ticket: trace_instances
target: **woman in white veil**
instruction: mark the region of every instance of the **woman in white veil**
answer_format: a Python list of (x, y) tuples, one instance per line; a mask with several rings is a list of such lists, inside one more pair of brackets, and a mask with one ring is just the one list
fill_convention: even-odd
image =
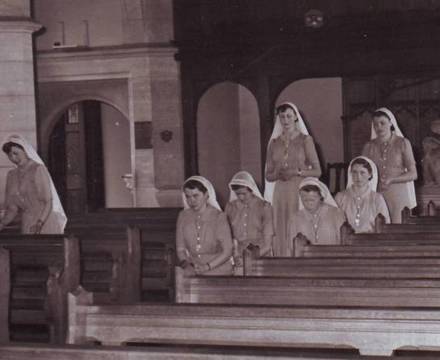
[(401, 213), (403, 208), (407, 207), (411, 209), (417, 205), (415, 193), (414, 182), (417, 178), (416, 164), (410, 142), (404, 137), (398, 125), (394, 115), (388, 108), (379, 108), (374, 112), (371, 133), (371, 140), (365, 144), (362, 154), (372, 160), (377, 166), (379, 178), (378, 186), (378, 190), (384, 197), (390, 213), (392, 223), (401, 223)]
[(234, 244), (234, 257), (236, 260), (236, 265), (240, 266), (243, 252), (249, 245), (258, 246), (260, 250), (260, 257), (271, 253), (273, 237), (274, 236), (272, 206), (268, 202), (264, 200), (259, 190), (255, 181), (250, 173), (246, 171), (238, 171), (232, 178), (229, 184), (230, 194), (230, 200), (226, 206), (225, 211), (229, 222), (231, 226)]
[(10, 171), (7, 176), (5, 196), (5, 213), (0, 222), (0, 229), (7, 225), (19, 214), (21, 217), (21, 231), (26, 234), (30, 233), (55, 234), (63, 233), (67, 219), (52, 180), (43, 162), (33, 147), (20, 135), (11, 135), (5, 141), (2, 148), (12, 163), (16, 164), (16, 168)]
[(232, 250), (232, 241), (230, 228), (225, 215), (222, 211), (217, 201), (214, 188), (210, 182), (205, 178), (201, 176), (192, 176), (185, 181), (183, 185), (182, 192), (184, 208), (179, 214), (176, 227), (176, 240), (177, 254), (180, 266), (185, 270), (186, 275), (232, 275), (232, 264), (231, 260)]
[(380, 214), (384, 216), (387, 223), (390, 223), (389, 211), (382, 195), (376, 192), (378, 181), (378, 175), (377, 168), (373, 161), (364, 156), (360, 156), (353, 159), (350, 163), (348, 170), (348, 180), (346, 190), (338, 193), (335, 198), (340, 208), (344, 211), (348, 221), (356, 233), (365, 233), (374, 232), (375, 228), (375, 219)]
[(300, 233), (306, 237), (313, 245), (331, 245), (340, 244), (340, 228), (346, 219), (343, 211), (337, 207), (337, 205), (326, 185), (316, 178), (309, 177), (300, 182), (299, 210), (294, 213), (290, 226), (290, 239), (291, 255), (295, 253), (293, 246), (293, 239)]
[(274, 212), (275, 238), (273, 244), (274, 256), (290, 256), (291, 250), (288, 227), (293, 214), (298, 208), (298, 194), (299, 184), (304, 177), (311, 176), (320, 177), (321, 170), (313, 139), (309, 134), (300, 113), (295, 105), (287, 102), (277, 106), (275, 123), (272, 135), (269, 141), (267, 152), (265, 175), (265, 199), (272, 204)]

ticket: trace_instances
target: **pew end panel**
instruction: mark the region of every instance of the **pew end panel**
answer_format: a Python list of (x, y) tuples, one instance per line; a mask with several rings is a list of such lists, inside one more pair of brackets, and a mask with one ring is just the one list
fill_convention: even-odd
[(340, 229), (341, 245), (351, 245), (351, 239), (355, 232), (351, 225), (347, 222), (344, 222), (341, 227)]
[(71, 235), (70, 237), (64, 239), (64, 266), (49, 266), (49, 274), (46, 285), (47, 287), (47, 310), (50, 326), (50, 342), (56, 344), (64, 344), (68, 326), (67, 321), (68, 313), (67, 294), (77, 288), (80, 282), (80, 269), (79, 246), (79, 240)]
[(296, 257), (303, 257), (304, 255), (305, 248), (311, 244), (311, 243), (308, 238), (301, 233), (298, 233), (293, 239), (293, 256)]
[(0, 281), (1, 285), (0, 290), (0, 343), (5, 343), (9, 342), (9, 314), (11, 289), (10, 262), (10, 255), (8, 250), (4, 248), (0, 248)]
[(83, 306), (92, 306), (94, 302), (94, 294), (85, 290), (81, 285), (75, 290), (67, 294), (68, 314), (68, 329), (65, 343), (70, 344), (84, 344), (96, 341), (96, 339), (90, 339), (85, 336), (86, 332), (86, 316), (81, 310)]
[(247, 248), (243, 250), (243, 257), (242, 274), (240, 275), (246, 276), (252, 273), (253, 271), (255, 261), (260, 258), (260, 248), (257, 246), (248, 246)]

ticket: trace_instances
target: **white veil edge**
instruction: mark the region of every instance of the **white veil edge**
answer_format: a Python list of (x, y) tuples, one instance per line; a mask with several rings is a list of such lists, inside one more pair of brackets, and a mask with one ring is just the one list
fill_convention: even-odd
[[(397, 120), (393, 113), (387, 108), (383, 107), (376, 109), (376, 111), (380, 111), (385, 113), (388, 117), (389, 118), (391, 123), (394, 127), (394, 132), (396, 136), (404, 137), (398, 125)], [(414, 181), (405, 182), (405, 183), (409, 199), (409, 204), (411, 209), (417, 206), (416, 194), (415, 189)], [(377, 135), (374, 129), (373, 123), (372, 122), (371, 133), (371, 139), (376, 139)]]
[[(303, 179), (299, 185), (299, 190), (300, 192), (301, 188), (307, 185), (314, 185), (318, 187), (324, 199), (323, 198), (324, 203), (325, 203), (331, 206), (338, 208), (337, 204), (326, 185), (317, 178), (315, 177), (307, 177)], [(300, 195), (299, 197), (299, 210), (304, 209), (304, 205), (303, 204)]]
[[(298, 130), (305, 135), (309, 135), (307, 128), (303, 119), (296, 105), (290, 102), (284, 102), (276, 106), (278, 107), (282, 105), (287, 105), (292, 107), (297, 117), (297, 122), (298, 120), (297, 126)], [(267, 152), (271, 142), (282, 134), (283, 128), (279, 119), (279, 115), (276, 115), (275, 120), (274, 128), (268, 143), (267, 148)], [(275, 182), (271, 182), (265, 179), (264, 199), (265, 199), (272, 204), (273, 200), (273, 195), (275, 184)]]
[(239, 171), (234, 175), (229, 183), (229, 188), (230, 192), (229, 201), (233, 201), (237, 199), (237, 195), (235, 193), (232, 189), (232, 185), (244, 186), (245, 187), (249, 188), (255, 196), (263, 200), (265, 200), (264, 199), (254, 179), (250, 173), (246, 171)]
[(371, 167), (372, 171), (372, 177), (369, 183), (370, 190), (377, 191), (378, 179), (378, 174), (377, 167), (373, 161), (367, 157), (365, 156), (358, 156), (354, 158), (353, 158), (350, 163), (348, 168), (347, 177), (347, 182), (346, 189), (348, 189), (353, 185), (353, 181), (351, 173), (352, 166), (353, 162), (357, 159), (363, 159), (367, 161)]
[[(211, 182), (205, 178), (201, 176), (195, 175), (196, 176), (192, 176), (185, 180), (184, 184), (189, 181), (192, 180), (196, 181), (200, 183), (207, 189), (208, 195), (208, 204), (221, 211), (223, 211), (222, 210), (217, 200), (215, 191), (213, 186)], [(189, 208), (185, 195), (182, 188), (182, 199), (185, 210)]]
[(57, 215), (58, 225), (59, 223), (63, 232), (67, 221), (67, 217), (63, 208), (57, 192), (52, 179), (48, 171), (46, 166), (34, 148), (25, 138), (17, 134), (13, 134), (9, 135), (3, 143), (12, 142), (21, 145), (24, 149), (28, 157), (37, 163), (45, 167), (49, 177), (50, 182), (50, 186), (52, 201), (52, 211)]

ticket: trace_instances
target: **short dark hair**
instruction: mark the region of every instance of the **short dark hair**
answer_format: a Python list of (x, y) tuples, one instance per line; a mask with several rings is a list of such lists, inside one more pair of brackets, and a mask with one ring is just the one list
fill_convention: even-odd
[(205, 194), (206, 192), (207, 194), (207, 189), (202, 183), (197, 180), (191, 179), (192, 180), (187, 180), (183, 185), (183, 189), (188, 189), (192, 190), (196, 189)]
[(373, 173), (373, 170), (369, 162), (365, 159), (360, 157), (353, 160), (351, 164), (351, 167), (353, 167), (353, 165), (360, 165), (367, 169), (368, 173), (369, 171), (370, 177)]
[(12, 147), (17, 147), (24, 151), (25, 151), (22, 145), (9, 141), (9, 142), (4, 143), (2, 147), (3, 152), (7, 154), (8, 156), (11, 151)]
[(322, 201), (323, 199), (324, 201), (323, 193), (322, 195), (321, 190), (317, 185), (311, 184), (306, 184), (300, 188), (300, 191), (303, 191), (307, 193), (311, 192), (315, 192), (319, 194)]
[(232, 183), (231, 188), (234, 191), (241, 189), (246, 189), (250, 192), (252, 193), (252, 189), (251, 189), (248, 187), (243, 185), (233, 184)]
[(289, 104), (282, 104), (276, 107), (276, 114), (278, 115), (279, 113), (287, 111), (289, 109), (293, 110), (295, 113), (295, 109)]
[[(386, 112), (379, 110), (380, 111), (375, 111), (373, 114), (373, 118), (376, 117), (380, 117), (382, 116), (386, 117), (391, 123), (391, 120), (389, 116)], [(391, 131), (395, 131), (395, 129), (394, 125), (391, 124)]]

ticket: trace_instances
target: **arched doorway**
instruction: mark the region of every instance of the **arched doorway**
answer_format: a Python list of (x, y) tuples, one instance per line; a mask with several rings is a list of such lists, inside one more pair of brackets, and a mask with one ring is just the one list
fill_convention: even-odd
[(126, 185), (122, 176), (132, 173), (130, 157), (130, 136), (129, 121), (115, 108), (103, 102), (92, 100), (86, 100), (70, 105), (57, 121), (49, 137), (48, 160), (49, 169), (66, 211), (71, 215), (92, 212), (105, 207), (133, 207), (133, 195)]
[(220, 202), (223, 207), (228, 200), (228, 183), (236, 171), (243, 170), (249, 171), (255, 178), (257, 182), (261, 185), (261, 168), (260, 123), (256, 99), (250, 91), (242, 85), (230, 82), (224, 82), (211, 87), (200, 99), (197, 115), (197, 141), (199, 174), (205, 176), (212, 182), (216, 190)]

